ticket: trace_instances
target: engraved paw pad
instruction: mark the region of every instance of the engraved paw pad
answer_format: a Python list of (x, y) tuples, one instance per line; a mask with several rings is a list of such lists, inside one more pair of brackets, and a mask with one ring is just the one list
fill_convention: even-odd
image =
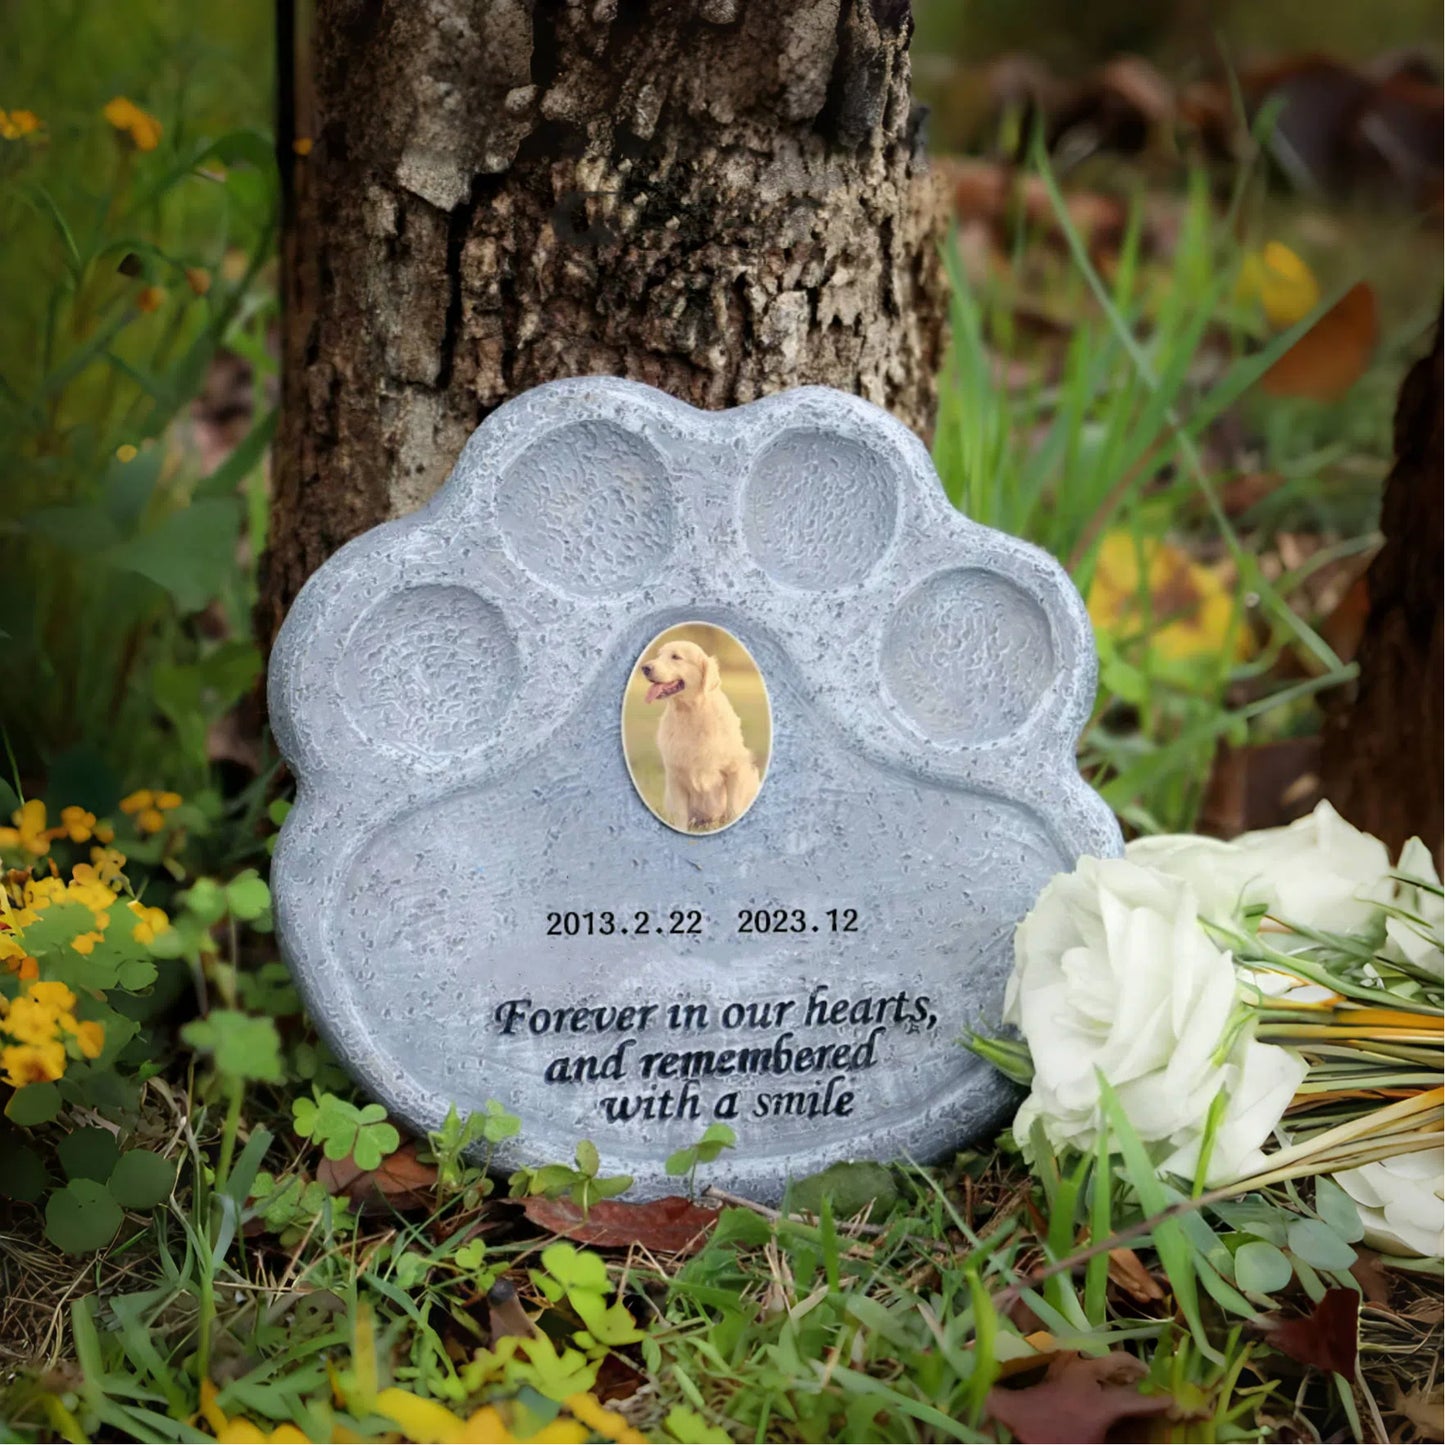
[[(712, 1167), (716, 1181), (775, 1198), (786, 1179), (842, 1158), (935, 1155), (998, 1120), (1008, 1088), (956, 1040), (997, 1019), (1015, 924), (1052, 873), (1120, 846), (1112, 816), (1076, 773), (1072, 750), (1093, 698), (1093, 646), (1082, 604), (1058, 565), (1033, 547), (973, 524), (948, 506), (921, 443), (882, 412), (845, 394), (805, 387), (725, 413), (702, 413), (636, 383), (585, 378), (542, 386), (503, 407), (472, 437), (447, 485), (422, 511), (352, 541), (309, 581), (273, 653), (269, 698), (277, 739), (300, 784), (272, 869), (281, 943), (327, 1040), (364, 1086), (417, 1130), (496, 1098), (523, 1118), (523, 1136), (503, 1165), (568, 1158), (584, 1136), (646, 1192), (668, 1188), (661, 1163), (716, 1119), (728, 1119), (740, 1144)], [(765, 785), (734, 827), (695, 838), (668, 829), (637, 796), (618, 735), (624, 693), (648, 641), (685, 622), (724, 628), (757, 663), (771, 704), (772, 741)]]

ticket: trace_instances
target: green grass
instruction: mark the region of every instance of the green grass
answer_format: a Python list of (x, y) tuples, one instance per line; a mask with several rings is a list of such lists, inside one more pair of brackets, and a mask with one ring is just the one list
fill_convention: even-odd
[[(1098, 706), (1080, 752), (1086, 771), (1121, 817), (1142, 831), (1188, 830), (1198, 815), (1212, 757), (1222, 740), (1240, 745), (1317, 727), (1314, 699), (1353, 676), (1315, 629), (1285, 601), (1298, 579), (1268, 575), (1260, 559), (1275, 535), (1250, 517), (1247, 532), (1223, 512), (1207, 452), (1210, 428), (1231, 417), (1253, 418), (1269, 451), (1267, 463), (1294, 481), (1271, 519), (1280, 530), (1319, 520), (1312, 483), (1329, 462), (1368, 443), (1373, 459), (1353, 480), (1352, 496), (1376, 498), (1389, 441), (1387, 399), (1403, 355), (1420, 340), (1424, 317), (1409, 317), (1389, 339), (1370, 375), (1344, 406), (1271, 400), (1256, 395), (1262, 373), (1315, 319), (1270, 339), (1232, 295), (1242, 250), (1233, 232), (1237, 212), (1216, 218), (1203, 175), (1191, 181), (1174, 253), (1161, 263), (1143, 256), (1138, 210), (1109, 280), (1101, 276), (1064, 208), (1046, 162), (1036, 155), (1069, 249), (1066, 264), (1054, 268), (1052, 308), (1068, 316), (1071, 329), (1058, 376), (1016, 387), (998, 380), (996, 358), (1022, 343), (1012, 329), (1017, 295), (1007, 283), (982, 291), (968, 280), (956, 249), (949, 250), (953, 339), (942, 382), (934, 455), (949, 498), (974, 519), (1034, 541), (1064, 562), (1087, 595), (1101, 540), (1115, 530), (1139, 544), (1166, 539), (1230, 561), (1240, 602), (1238, 624), (1260, 638), (1254, 658), (1242, 663), (1227, 646), (1181, 670), (1152, 656), (1152, 634), (1173, 619), (1149, 617), (1141, 631), (1099, 637), (1102, 674)], [(1373, 502), (1342, 508), (1351, 533), (1327, 532), (1342, 556), (1369, 546)], [(1305, 681), (1273, 674), (1287, 653), (1304, 659)], [(1223, 342), (1230, 348), (1222, 366), (1199, 364)]]

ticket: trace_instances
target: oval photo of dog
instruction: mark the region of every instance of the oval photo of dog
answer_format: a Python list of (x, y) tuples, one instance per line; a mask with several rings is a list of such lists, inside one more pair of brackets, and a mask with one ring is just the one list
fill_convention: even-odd
[(644, 803), (659, 820), (677, 831), (693, 834), (719, 832), (741, 819), (757, 797), (768, 767), (772, 728), (769, 698), (762, 675), (747, 648), (725, 628), (695, 621), (673, 627), (653, 637), (637, 661), (623, 698), (622, 745), (633, 784)]

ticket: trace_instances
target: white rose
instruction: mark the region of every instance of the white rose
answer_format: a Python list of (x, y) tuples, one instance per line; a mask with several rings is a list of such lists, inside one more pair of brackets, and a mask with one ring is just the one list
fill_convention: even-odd
[(1313, 813), (1284, 827), (1249, 832), (1229, 843), (1182, 834), (1135, 840), (1127, 846), (1128, 859), (1183, 879), (1195, 888), (1204, 917), (1228, 923), (1246, 907), (1264, 905), (1279, 920), (1326, 932), (1363, 933), (1378, 925), (1380, 908), (1392, 895), (1389, 855), (1383, 843), (1349, 824), (1326, 802), (1321, 802)]
[(1231, 957), (1214, 944), (1199, 923), (1195, 895), (1186, 882), (1129, 861), (1083, 858), (1075, 872), (1052, 879), (1015, 935), (1015, 968), (1006, 993), (1005, 1020), (1021, 1028), (1036, 1067), (1031, 1091), (1013, 1125), (1025, 1149), (1032, 1120), (1039, 1119), (1051, 1144), (1091, 1148), (1102, 1124), (1096, 1069), (1111, 1083), (1135, 1131), (1182, 1170), (1192, 1169), (1211, 1103), (1223, 1088), (1230, 1094), (1208, 1170), (1210, 1182), (1236, 1176), (1270, 1134), (1304, 1072), (1304, 1063), (1287, 1050), (1257, 1043), (1242, 1032), (1225, 1060), (1216, 1057), (1236, 1003), (1237, 985)]
[(1438, 1257), (1445, 1253), (1445, 1185), (1441, 1185), (1445, 1167), (1445, 1146), (1403, 1154), (1333, 1175), (1336, 1181), (1354, 1199), (1365, 1227), (1365, 1242), (1374, 1248), (1396, 1255)]
[(1411, 838), (1402, 850), (1395, 872), (1405, 877), (1395, 880), (1393, 906), (1410, 918), (1389, 916), (1386, 923), (1387, 942), (1382, 954), (1388, 960), (1406, 962), (1439, 978), (1445, 975), (1445, 957), (1441, 944), (1442, 930), (1445, 926), (1445, 901), (1439, 891), (1441, 882), (1430, 852), (1418, 838)]

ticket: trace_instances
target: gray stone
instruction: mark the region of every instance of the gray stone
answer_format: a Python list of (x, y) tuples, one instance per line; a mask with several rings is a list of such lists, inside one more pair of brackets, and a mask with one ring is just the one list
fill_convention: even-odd
[[(272, 871), (280, 943), (321, 1031), (360, 1083), (416, 1131), (496, 1098), (524, 1122), (500, 1166), (567, 1160), (584, 1136), (600, 1148), (604, 1172), (634, 1174), (639, 1196), (673, 1190), (662, 1161), (721, 1117), (739, 1137), (704, 1178), (774, 1200), (786, 1181), (843, 1158), (934, 1158), (1001, 1121), (1013, 1101), (1010, 1086), (959, 1045), (967, 1030), (997, 1023), (1015, 926), (1047, 879), (1083, 854), (1119, 851), (1115, 821), (1075, 771), (1074, 746), (1092, 703), (1096, 664), (1086, 612), (1061, 567), (1034, 547), (971, 523), (947, 504), (923, 445), (882, 411), (846, 394), (805, 387), (720, 414), (697, 411), (647, 387), (614, 379), (575, 379), (538, 387), (500, 408), (471, 438), (448, 484), (425, 508), (347, 544), (306, 585), (283, 628), (270, 668), (271, 721), (300, 786)], [(774, 735), (765, 781), (751, 811), (726, 831), (694, 837), (665, 827), (634, 792), (619, 740), (619, 706), (641, 649), (664, 628), (698, 620), (728, 628), (756, 658), (770, 694)]]

